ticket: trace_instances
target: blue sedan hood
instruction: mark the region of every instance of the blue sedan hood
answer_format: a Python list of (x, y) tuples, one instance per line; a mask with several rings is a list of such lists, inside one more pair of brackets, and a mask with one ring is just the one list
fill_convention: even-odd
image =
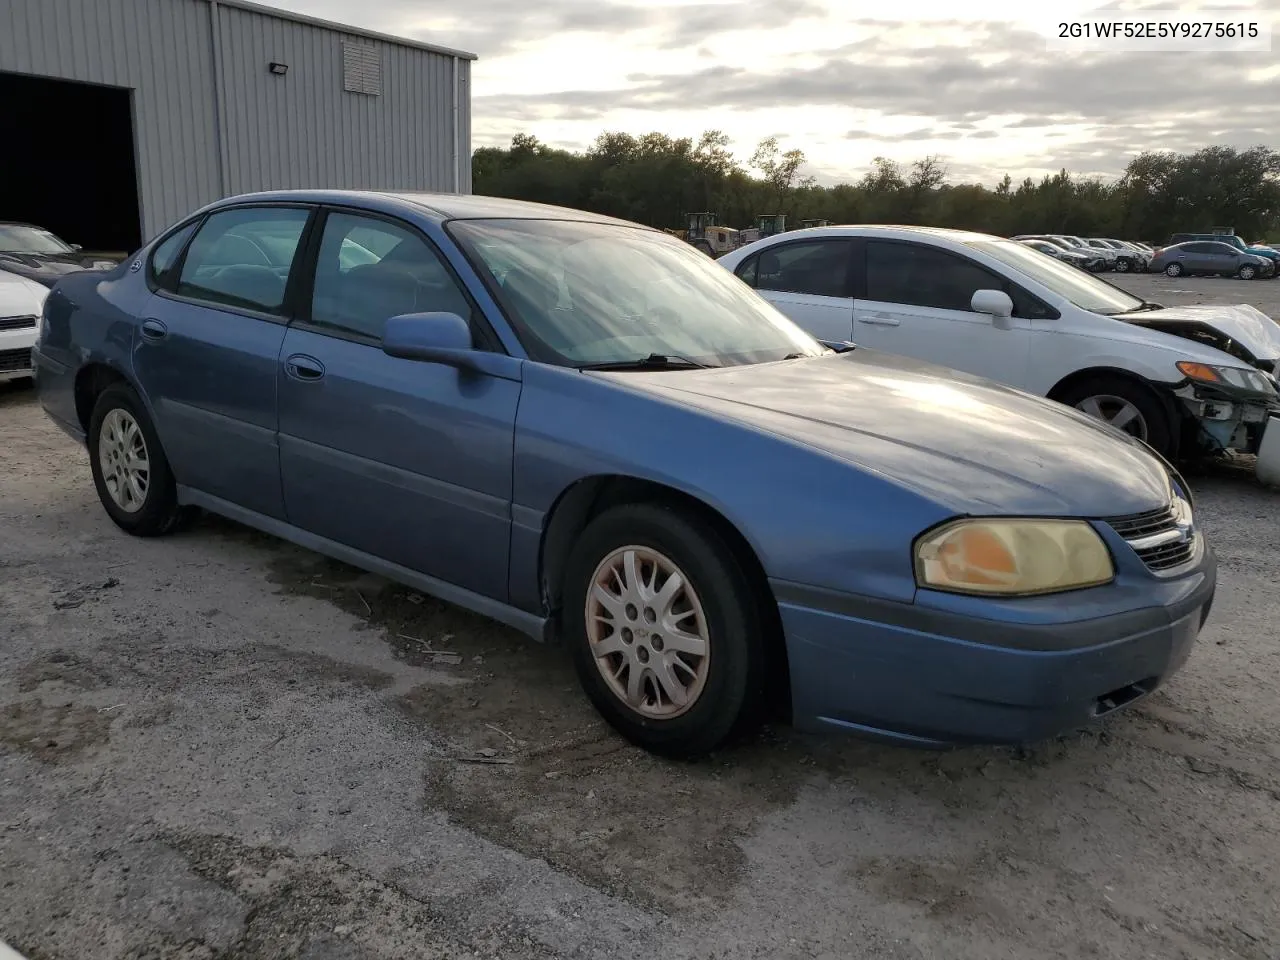
[(766, 364), (667, 372), (607, 374), (644, 390), (819, 449), (913, 491), (960, 514), (1110, 517), (1152, 510), (1169, 503), (1169, 472), (1144, 446), (1073, 410), (981, 379), (895, 355), (860, 349), (842, 354)]

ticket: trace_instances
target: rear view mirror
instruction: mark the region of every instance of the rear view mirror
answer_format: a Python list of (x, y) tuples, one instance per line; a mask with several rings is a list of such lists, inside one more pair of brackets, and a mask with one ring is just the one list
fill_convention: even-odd
[(1013, 311), (1013, 303), (1008, 294), (1001, 290), (989, 289), (982, 289), (974, 292), (971, 299), (971, 311), (992, 316), (995, 326), (1005, 330), (1009, 328), (1009, 320)]
[(471, 329), (466, 320), (457, 314), (445, 312), (400, 314), (386, 321), (382, 341), (383, 352), (393, 357), (441, 364), (468, 369), (476, 369)]

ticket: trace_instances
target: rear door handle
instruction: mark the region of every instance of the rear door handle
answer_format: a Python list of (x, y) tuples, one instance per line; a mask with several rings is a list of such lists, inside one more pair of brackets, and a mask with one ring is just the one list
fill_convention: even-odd
[(323, 378), (325, 371), (323, 365), (316, 359), (306, 355), (296, 354), (288, 357), (285, 363), (285, 370), (290, 377), (302, 381), (315, 381)]
[(141, 329), (141, 336), (148, 341), (158, 341), (163, 339), (168, 335), (167, 327), (162, 321), (152, 318), (147, 318), (142, 322)]
[(867, 324), (891, 326), (900, 326), (900, 320), (892, 317), (881, 315), (866, 315), (858, 317), (858, 322)]

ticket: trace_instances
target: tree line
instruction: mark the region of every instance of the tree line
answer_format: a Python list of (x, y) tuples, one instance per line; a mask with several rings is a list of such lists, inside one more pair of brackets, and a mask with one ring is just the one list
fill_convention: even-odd
[(1146, 150), (1133, 158), (1117, 181), (1075, 176), (1065, 169), (1036, 181), (1029, 177), (1016, 184), (1007, 173), (995, 187), (949, 183), (944, 162), (932, 155), (905, 165), (879, 156), (858, 182), (824, 186), (802, 174), (806, 155), (799, 149), (784, 149), (775, 137), (763, 140), (745, 162), (734, 156), (725, 133), (712, 129), (695, 140), (656, 132), (638, 136), (617, 132), (603, 132), (586, 152), (556, 149), (527, 134), (516, 135), (508, 148), (481, 147), (473, 153), (474, 193), (570, 206), (664, 228), (684, 228), (687, 212), (716, 212), (720, 223), (739, 228), (751, 225), (760, 214), (785, 214), (791, 227), (806, 219), (826, 219), (833, 223), (902, 223), (970, 229), (1005, 236), (1017, 233), (1058, 233), (1166, 242), (1172, 232), (1207, 232), (1216, 227), (1231, 227), (1248, 241), (1280, 238), (1280, 152), (1261, 146), (1241, 150), (1215, 145), (1188, 154)]

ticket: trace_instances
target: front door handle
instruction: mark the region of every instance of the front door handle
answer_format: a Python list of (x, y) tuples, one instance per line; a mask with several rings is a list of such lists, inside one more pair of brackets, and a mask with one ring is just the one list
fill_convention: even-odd
[(867, 315), (858, 317), (858, 322), (868, 324), (890, 326), (900, 326), (900, 320), (892, 317), (881, 315)]
[(162, 321), (154, 318), (146, 318), (141, 325), (141, 336), (145, 339), (153, 342), (161, 340), (166, 337), (168, 332), (167, 327)]
[(302, 381), (316, 381), (322, 379), (325, 371), (323, 365), (316, 359), (306, 355), (296, 354), (288, 357), (285, 363), (285, 369), (287, 374), (294, 379)]

